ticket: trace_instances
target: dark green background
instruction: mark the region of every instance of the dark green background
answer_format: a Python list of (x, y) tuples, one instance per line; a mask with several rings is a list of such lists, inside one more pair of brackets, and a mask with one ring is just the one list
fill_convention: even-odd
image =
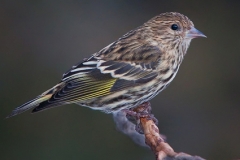
[(93, 53), (98, 51), (130, 30), (140, 25), (157, 14), (168, 11), (176, 11), (187, 15), (194, 23), (197, 29), (203, 32), (208, 38), (195, 39), (192, 43), (178, 74), (170, 86), (159, 95), (152, 100), (153, 111), (159, 122), (160, 132), (167, 136), (167, 140), (175, 150), (201, 156), (205, 158), (214, 160), (235, 159), (240, 158), (240, 30), (240, 1), (228, 0), (208, 1), (178, 0), (156, 0), (106, 1), (71, 0), (67, 1), (57, 0), (53, 1), (47, 0), (40, 1), (36, 0), (1, 0), (0, 5), (0, 103), (0, 160), (26, 159), (41, 160), (64, 160), (68, 159), (101, 160), (146, 160), (154, 159), (152, 152), (135, 144), (130, 138), (117, 131), (111, 115), (106, 114), (76, 105), (70, 105), (53, 109), (33, 115), (27, 113), (8, 119), (4, 119), (14, 108), (36, 96), (60, 81), (61, 75), (77, 62)]

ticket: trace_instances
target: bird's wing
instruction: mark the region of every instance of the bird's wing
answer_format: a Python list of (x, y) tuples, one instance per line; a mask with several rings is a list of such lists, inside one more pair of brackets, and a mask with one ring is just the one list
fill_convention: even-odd
[[(49, 100), (41, 104), (32, 111), (34, 112), (57, 105), (80, 102), (91, 99), (111, 94), (112, 92), (116, 92), (124, 89), (148, 82), (155, 78), (158, 74), (156, 68), (159, 62), (159, 57), (161, 56), (161, 52), (158, 48), (151, 46), (143, 46), (132, 51), (134, 54), (134, 58), (133, 56), (127, 60), (123, 57), (120, 59), (112, 59), (108, 55), (113, 53), (108, 51), (112, 48), (105, 49), (109, 54), (105, 54), (103, 50), (94, 55), (88, 59), (74, 66), (66, 73), (63, 76), (61, 83), (65, 84), (55, 92)], [(125, 51), (124, 53), (119, 55), (124, 55)]]
[[(134, 53), (135, 61), (133, 57), (127, 61), (123, 58), (120, 60), (111, 60), (110, 58), (102, 57), (103, 53), (99, 55), (90, 57), (89, 59), (73, 67), (70, 71), (63, 75), (62, 81), (65, 82), (65, 86), (58, 91), (52, 98), (50, 101), (56, 101), (54, 102), (65, 101), (72, 101), (70, 102), (80, 101), (102, 96), (117, 91), (140, 84), (145, 83), (151, 80), (157, 76), (156, 68), (159, 62), (159, 58), (161, 54), (160, 50), (158, 48), (149, 46), (143, 46), (132, 51)], [(145, 59), (141, 59), (142, 56)]]

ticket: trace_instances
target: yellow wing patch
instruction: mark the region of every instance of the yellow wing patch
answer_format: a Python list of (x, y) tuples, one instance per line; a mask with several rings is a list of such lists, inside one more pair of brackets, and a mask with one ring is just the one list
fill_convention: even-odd
[(113, 85), (116, 81), (118, 79), (111, 79), (106, 81), (99, 81), (96, 83), (92, 83), (92, 84), (90, 83), (89, 85), (80, 89), (80, 90), (84, 90), (82, 89), (84, 88), (85, 91), (80, 95), (79, 94), (79, 98), (77, 98), (73, 101), (80, 101), (87, 100), (98, 97), (103, 96), (110, 94), (110, 91)]
[[(107, 79), (100, 80), (96, 80), (91, 77), (87, 76), (83, 76), (85, 77), (80, 77), (74, 80), (73, 80), (70, 82), (66, 82), (66, 85), (58, 91), (57, 92), (50, 101), (51, 102), (55, 102), (59, 103), (63, 102), (68, 103), (74, 103), (92, 99), (95, 98), (107, 95), (109, 95), (112, 87), (116, 81), (118, 79), (112, 77)], [(67, 86), (72, 82), (73, 83), (73, 86)]]

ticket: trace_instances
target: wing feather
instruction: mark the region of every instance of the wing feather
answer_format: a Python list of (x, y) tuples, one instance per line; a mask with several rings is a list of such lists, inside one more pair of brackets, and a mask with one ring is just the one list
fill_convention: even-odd
[(125, 43), (125, 38), (111, 44), (89, 58), (74, 66), (67, 72), (63, 76), (61, 83), (65, 84), (56, 91), (55, 91), (53, 95), (48, 101), (41, 104), (34, 111), (34, 112), (54, 106), (61, 104), (82, 102), (86, 101), (103, 96), (126, 89), (146, 83), (152, 80), (158, 76), (158, 73), (156, 69), (160, 62), (161, 55), (161, 51), (156, 46), (144, 45), (136, 43), (131, 44), (126, 42)]

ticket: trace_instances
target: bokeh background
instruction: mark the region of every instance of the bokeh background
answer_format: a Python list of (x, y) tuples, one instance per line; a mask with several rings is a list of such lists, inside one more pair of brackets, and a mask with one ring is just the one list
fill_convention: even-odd
[(53, 109), (36, 114), (25, 113), (9, 119), (4, 119), (14, 108), (36, 96), (60, 81), (61, 75), (74, 64), (93, 53), (98, 51), (130, 30), (138, 26), (159, 13), (170, 11), (176, 11), (187, 15), (194, 23), (197, 29), (203, 32), (208, 38), (195, 39), (192, 43), (178, 74), (170, 86), (152, 101), (153, 111), (159, 122), (160, 132), (167, 136), (167, 140), (175, 150), (201, 156), (207, 159), (215, 160), (234, 159), (240, 158), (240, 31), (240, 1), (232, 0), (202, 1), (184, 0), (180, 1), (172, 0), (139, 0), (123, 1), (119, 0), (109, 1), (71, 0), (67, 1), (59, 0), (0, 0), (0, 97), (0, 160), (26, 159), (41, 160), (54, 160), (79, 159), (90, 160), (95, 159), (114, 160), (147, 160), (154, 159), (152, 152), (148, 149), (138, 146), (128, 137), (117, 131), (111, 115), (106, 114), (76, 105), (70, 105)]

